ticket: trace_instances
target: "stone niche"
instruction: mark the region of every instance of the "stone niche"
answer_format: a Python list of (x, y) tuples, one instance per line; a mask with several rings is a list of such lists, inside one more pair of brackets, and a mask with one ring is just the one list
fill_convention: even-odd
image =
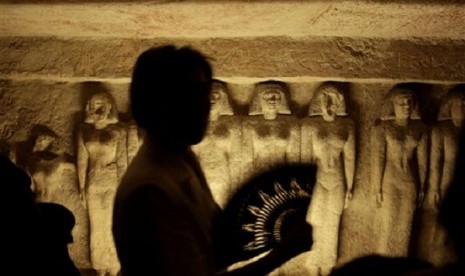
[[(330, 223), (320, 224), (325, 219), (310, 216), (309, 220), (315, 223), (316, 253), (302, 254), (273, 273), (279, 275), (324, 275), (335, 265), (369, 253), (416, 256), (440, 265), (455, 259), (451, 249), (444, 245), (442, 230), (436, 221), (438, 203), (451, 175), (450, 161), (456, 151), (456, 130), (462, 126), (465, 109), (464, 95), (465, 71), (465, 33), (458, 22), (465, 17), (465, 7), (441, 1), (425, 4), (409, 1), (387, 4), (382, 1), (336, 1), (326, 4), (301, 1), (272, 1), (268, 3), (242, 3), (187, 1), (183, 3), (107, 3), (97, 7), (89, 3), (63, 5), (66, 1), (45, 5), (41, 1), (25, 4), (7, 1), (0, 5), (6, 18), (0, 38), (0, 140), (16, 163), (30, 172), (39, 201), (61, 202), (75, 214), (77, 223), (73, 231), (74, 243), (69, 246), (70, 254), (78, 268), (117, 271), (118, 265), (114, 257), (102, 257), (100, 251), (111, 252), (111, 232), (96, 234), (100, 243), (93, 242), (92, 223), (110, 215), (104, 212), (94, 214), (79, 197), (83, 181), (95, 181), (104, 176), (109, 190), (113, 189), (142, 141), (128, 111), (128, 89), (132, 67), (137, 55), (149, 47), (163, 44), (190, 45), (210, 56), (218, 83), (215, 103), (207, 136), (194, 150), (198, 155), (217, 201), (222, 207), (252, 173), (276, 162), (314, 162), (322, 169), (318, 181), (324, 189), (318, 192), (318, 200), (324, 206), (313, 213), (332, 218)], [(407, 205), (400, 240), (379, 245), (380, 241), (392, 239), (389, 234), (398, 223), (390, 223), (392, 204), (424, 198), (422, 206)], [(377, 181), (376, 171), (388, 168), (400, 168), (403, 186), (399, 194), (393, 195), (393, 176), (384, 175), (384, 182)], [(117, 163), (114, 169), (87, 175), (86, 159)], [(395, 125), (399, 107), (408, 105), (408, 128)], [(112, 206), (112, 197), (98, 197), (102, 190), (89, 191), (99, 206)], [(275, 115), (269, 117), (266, 101), (279, 101)], [(247, 8), (262, 15), (264, 22), (255, 22), (253, 13), (246, 13)], [(95, 8), (105, 7), (101, 18), (95, 14)], [(110, 13), (121, 13), (121, 7), (128, 9), (123, 18)], [(205, 14), (205, 10), (210, 12), (205, 20), (194, 14)], [(426, 24), (422, 15), (426, 12), (431, 23)], [(109, 155), (111, 146), (117, 148), (115, 156)], [(421, 182), (424, 189), (409, 189)], [(106, 21), (111, 15), (115, 18), (113, 25)], [(416, 161), (415, 172), (407, 165)], [(156, 10), (157, 18), (147, 15)], [(351, 189), (350, 197), (343, 189)], [(22, 10), (24, 19), (17, 17)], [(50, 18), (42, 18), (49, 11)], [(419, 179), (411, 180), (414, 173)], [(105, 139), (98, 135), (103, 131)]]

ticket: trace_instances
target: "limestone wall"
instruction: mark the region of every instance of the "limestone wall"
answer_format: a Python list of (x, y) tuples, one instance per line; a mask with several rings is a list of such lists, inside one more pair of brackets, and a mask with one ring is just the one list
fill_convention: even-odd
[[(59, 152), (71, 156), (70, 161), (75, 166), (76, 152), (76, 128), (82, 123), (85, 101), (91, 93), (103, 88), (109, 91), (115, 99), (122, 123), (130, 121), (127, 112), (127, 97), (128, 83), (124, 81), (102, 81), (98, 82), (78, 81), (60, 81), (33, 79), (8, 79), (2, 80), (1, 105), (1, 129), (2, 139), (7, 140), (13, 147), (28, 140), (32, 129), (38, 125), (45, 125), (57, 133), (59, 137), (56, 141)], [(370, 138), (375, 121), (380, 118), (380, 111), (385, 102), (384, 97), (397, 82), (376, 82), (355, 81), (342, 83), (346, 90), (345, 95), (348, 115), (355, 121), (356, 149), (356, 161), (353, 199), (349, 208), (345, 210), (342, 219), (340, 237), (340, 260), (347, 260), (356, 256), (376, 251), (375, 247), (378, 236), (375, 220), (378, 215), (376, 201), (376, 189), (370, 182)], [(307, 110), (315, 90), (322, 82), (309, 77), (290, 78), (283, 81), (289, 86), (290, 108), (292, 115), (300, 122), (307, 116)], [(441, 96), (455, 85), (449, 83), (416, 83), (412, 85), (418, 94), (424, 122), (430, 127), (435, 124)], [(221, 79), (228, 84), (231, 102), (235, 116), (241, 122), (249, 120), (248, 109), (254, 90), (254, 85), (260, 80), (268, 80), (257, 78), (226, 78)], [(88, 243), (86, 236), (82, 235), (74, 242), (83, 244), (79, 247), (82, 251), (73, 253), (77, 264), (84, 267), (89, 265), (85, 248)], [(77, 176), (71, 176), (62, 183), (69, 187), (61, 187), (72, 191), (65, 194), (71, 198), (62, 200), (70, 202), (77, 199)], [(71, 206), (77, 211), (78, 222), (86, 226), (86, 215), (81, 206)]]
[[(12, 156), (21, 164), (37, 164), (31, 159), (36, 131), (45, 128), (55, 133), (52, 144), (46, 149), (56, 155), (53, 162), (43, 164), (45, 170), (52, 168), (53, 174), (37, 175), (43, 183), (62, 183), (50, 188), (50, 194), (42, 199), (62, 203), (74, 212), (78, 223), (74, 233), (75, 241), (70, 250), (73, 259), (80, 268), (91, 268), (88, 213), (79, 199), (77, 132), (85, 117), (85, 107), (91, 95), (101, 91), (109, 92), (115, 101), (120, 124), (126, 133), (131, 133), (131, 118), (128, 112), (128, 87), (133, 64), (139, 53), (149, 47), (169, 43), (192, 46), (210, 56), (214, 69), (214, 77), (227, 83), (233, 115), (225, 115), (233, 119), (238, 134), (238, 151), (241, 156), (247, 155), (244, 126), (253, 117), (249, 112), (257, 83), (269, 80), (281, 81), (288, 89), (289, 115), (297, 122), (299, 133), (302, 122), (308, 117), (308, 109), (316, 90), (324, 82), (335, 82), (342, 87), (348, 116), (355, 124), (355, 171), (353, 197), (349, 206), (342, 214), (339, 236), (339, 262), (344, 262), (358, 256), (376, 251), (376, 244), (380, 235), (377, 220), (381, 215), (376, 199), (377, 189), (370, 178), (371, 166), (371, 142), (376, 121), (381, 118), (383, 108), (387, 105), (386, 96), (393, 87), (407, 83), (417, 97), (422, 121), (426, 126), (428, 139), (437, 122), (442, 96), (459, 84), (465, 83), (465, 39), (463, 30), (456, 24), (465, 9), (447, 4), (402, 4), (398, 16), (394, 11), (398, 6), (391, 6), (350, 3), (360, 1), (342, 1), (340, 5), (319, 6), (318, 12), (310, 8), (313, 3), (275, 4), (281, 9), (305, 8), (308, 14), (301, 12), (293, 19), (287, 16), (283, 17), (271, 5), (253, 6), (256, 11), (262, 11), (267, 20), (265, 26), (274, 26), (276, 32), (255, 24), (250, 30), (241, 20), (220, 22), (229, 28), (223, 35), (220, 27), (196, 30), (191, 27), (195, 20), (185, 19), (186, 7), (178, 11), (170, 5), (159, 7), (167, 22), (179, 16), (187, 21), (160, 29), (160, 35), (143, 32), (143, 26), (151, 21), (137, 16), (137, 27), (118, 34), (117, 28), (101, 18), (104, 30), (84, 25), (72, 18), (66, 24), (61, 17), (58, 30), (47, 29), (57, 14), (51, 13), (52, 18), (41, 26), (34, 15), (23, 21), (19, 20), (12, 4), (5, 5), (9, 20), (0, 37), (0, 139), (12, 148)], [(246, 179), (247, 164), (240, 160), (234, 166), (240, 167), (234, 172), (235, 186)], [(299, 258), (281, 271), (289, 275), (308, 265), (304, 258)], [(433, 223), (435, 214), (428, 205), (420, 214), (424, 222)], [(441, 28), (427, 24), (420, 15), (429, 10), (432, 22), (440, 22)], [(443, 263), (452, 257), (436, 256), (420, 256), (437, 263)], [(20, 29), (12, 23), (20, 21), (24, 24), (38, 25), (30, 29)], [(389, 28), (381, 24), (370, 25), (381, 13)], [(192, 6), (194, 13), (201, 13), (204, 4)], [(54, 4), (46, 7), (38, 5), (31, 10), (54, 9)], [(438, 20), (445, 16), (440, 12), (445, 12), (451, 24)], [(411, 13), (413, 18), (420, 18), (419, 24), (408, 19)], [(87, 7), (77, 12), (82, 15), (89, 11)], [(188, 25), (191, 35), (181, 32)], [(428, 157), (430, 161), (431, 145), (428, 141)], [(302, 152), (301, 144), (297, 143), (295, 150)], [(414, 240), (420, 236), (414, 227)], [(43, 173), (44, 168), (29, 166)], [(219, 8), (225, 13), (228, 3)], [(119, 26), (124, 26), (124, 20), (118, 19)], [(219, 7), (213, 5), (210, 15)], [(121, 11), (121, 6), (116, 5), (115, 10)], [(235, 8), (245, 11), (239, 4)], [(245, 14), (249, 21), (253, 16)], [(310, 31), (301, 31), (308, 26)], [(422, 12), (414, 13), (420, 7)]]

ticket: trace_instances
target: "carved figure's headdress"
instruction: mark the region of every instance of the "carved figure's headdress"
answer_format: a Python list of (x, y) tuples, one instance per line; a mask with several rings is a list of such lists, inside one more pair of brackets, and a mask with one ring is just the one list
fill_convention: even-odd
[(279, 92), (281, 98), (278, 110), (278, 114), (291, 114), (288, 102), (288, 96), (289, 92), (287, 87), (285, 83), (277, 81), (265, 81), (255, 85), (254, 94), (250, 106), (249, 111), (249, 115), (259, 115), (263, 114), (263, 110), (261, 102), (261, 97), (266, 91), (273, 90)]
[[(101, 91), (94, 94), (88, 99), (85, 109), (86, 113), (86, 117), (85, 122), (88, 123), (93, 123), (99, 120), (106, 120), (110, 123), (118, 123), (118, 114), (115, 101), (111, 94), (105, 91)], [(93, 104), (97, 100), (103, 100), (103, 105), (100, 109), (96, 110), (94, 109)]]
[(234, 114), (229, 98), (229, 90), (226, 83), (222, 81), (214, 79), (212, 83), (212, 91), (217, 91), (220, 95), (219, 103), (217, 103), (219, 106), (219, 115), (232, 115)]
[(413, 107), (412, 112), (409, 119), (416, 120), (420, 120), (421, 118), (419, 110), (419, 106), (417, 97), (415, 93), (411, 89), (403, 88), (394, 88), (389, 91), (385, 98), (386, 102), (387, 103), (382, 105), (382, 113), (381, 120), (386, 121), (395, 119), (394, 106), (396, 98), (407, 96), (411, 97), (413, 102)]
[(32, 127), (30, 131), (30, 138), (34, 140), (41, 136), (47, 136), (56, 139), (60, 138), (60, 137), (57, 133), (47, 126), (45, 125), (37, 124)]
[(324, 83), (318, 87), (313, 96), (309, 106), (308, 115), (311, 116), (315, 116), (322, 115), (322, 110), (321, 103), (326, 95), (329, 94), (334, 95), (337, 101), (336, 102), (337, 107), (336, 110), (336, 116), (347, 116), (346, 107), (343, 93), (336, 85), (329, 83)]
[(439, 112), (438, 117), (438, 121), (452, 120), (451, 107), (452, 103), (456, 101), (465, 101), (465, 89), (452, 89), (452, 90), (445, 94), (441, 99), (441, 103)]

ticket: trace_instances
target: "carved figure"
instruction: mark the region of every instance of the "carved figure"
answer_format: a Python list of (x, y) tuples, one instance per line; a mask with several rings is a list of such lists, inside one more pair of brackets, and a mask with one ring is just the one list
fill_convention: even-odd
[(420, 120), (417, 98), (411, 90), (398, 87), (392, 89), (388, 95), (383, 116), (374, 129), (372, 144), (371, 180), (376, 190), (376, 199), (379, 206), (379, 224), (380, 228), (378, 253), (397, 256), (407, 256), (412, 227), (412, 221), (417, 204), (422, 201), (424, 193), (424, 187), (427, 165), (427, 128)]
[(347, 116), (344, 96), (336, 85), (328, 83), (322, 85), (316, 90), (309, 107), (308, 117), (302, 120), (301, 139), (301, 161), (308, 163), (316, 163), (318, 168), (317, 173), (317, 180), (313, 192), (312, 200), (308, 209), (307, 220), (313, 227), (314, 244), (312, 248), (315, 256), (314, 261), (319, 268), (322, 274), (327, 274), (336, 263), (338, 254), (338, 246), (340, 222), (343, 209), (347, 208), (352, 196), (355, 167), (355, 128), (353, 120)]
[(431, 137), (430, 166), (428, 191), (426, 195), (426, 199), (423, 205), (425, 212), (432, 215), (427, 220), (425, 219), (422, 226), (420, 256), (437, 265), (443, 265), (450, 261), (454, 256), (451, 256), (452, 249), (445, 230), (437, 219), (439, 206), (441, 206), (443, 198), (451, 183), (456, 165), (456, 158), (459, 147), (458, 143), (465, 119), (465, 90), (454, 89), (442, 97), (437, 124), (432, 128)]
[(296, 118), (288, 115), (291, 114), (288, 104), (288, 92), (285, 83), (274, 81), (266, 81), (256, 85), (254, 94), (249, 111), (249, 117), (244, 123), (243, 145), (244, 167), (246, 177), (250, 177), (252, 173), (259, 173), (271, 168), (277, 164), (298, 162), (300, 159), (300, 144), (299, 125)]
[(228, 97), (228, 89), (226, 83), (217, 80), (212, 83), (212, 92), (210, 96), (211, 108), (207, 132), (201, 143), (193, 146), (193, 150), (196, 154), (201, 164), (214, 198), (220, 207), (224, 208), (230, 197), (233, 191), (233, 187), (239, 182), (241, 162), (240, 160), (241, 124), (240, 120), (234, 116)]
[(126, 131), (118, 122), (117, 110), (112, 96), (107, 92), (100, 92), (93, 95), (87, 102), (85, 122), (79, 127), (77, 135), (77, 158), (79, 185), (81, 197), (85, 202), (89, 214), (90, 232), (90, 253), (92, 266), (101, 275), (108, 273), (115, 276), (119, 270), (119, 265), (113, 240), (111, 227), (112, 223), (112, 212), (114, 199), (117, 187), (127, 167), (127, 138)]
[(75, 225), (72, 230), (72, 234), (74, 242), (69, 245), (69, 252), (75, 264), (81, 267), (89, 267), (89, 257), (85, 249), (88, 248), (87, 239), (87, 215), (78, 195), (77, 182), (76, 167), (70, 155), (64, 153), (59, 142), (59, 135), (47, 126), (43, 125), (34, 125), (30, 132), (29, 139), (25, 142), (18, 145), (22, 149), (17, 152), (32, 180), (32, 189), (35, 194), (35, 200), (38, 202), (58, 203), (64, 206), (72, 212), (75, 218)]
[(59, 167), (64, 164), (64, 156), (62, 156), (52, 148), (52, 144), (57, 140), (58, 136), (56, 133), (47, 127), (43, 126), (35, 126), (31, 132), (32, 147), (27, 164), (27, 171), (31, 174), (33, 190), (34, 191), (38, 202), (58, 202), (61, 198), (63, 196), (60, 190), (64, 179)]

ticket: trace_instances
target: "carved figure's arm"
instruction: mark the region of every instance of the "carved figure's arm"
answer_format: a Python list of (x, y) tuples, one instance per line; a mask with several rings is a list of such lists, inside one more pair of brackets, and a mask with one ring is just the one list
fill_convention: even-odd
[(418, 166), (420, 181), (420, 189), (418, 199), (418, 204), (420, 205), (423, 203), (425, 186), (426, 177), (428, 160), (428, 132), (424, 129), (418, 145), (417, 148), (417, 154)]
[(243, 129), (244, 131), (242, 137), (242, 146), (243, 150), (241, 154), (242, 154), (243, 166), (243, 177), (242, 181), (246, 179), (252, 175), (254, 170), (254, 161), (255, 157), (254, 146), (254, 131), (253, 129), (254, 125), (249, 122), (245, 121), (243, 123)]
[(289, 163), (296, 163), (300, 161), (300, 144), (301, 136), (299, 132), (299, 127), (297, 123), (292, 122), (292, 124), (290, 127), (290, 139), (288, 144), (286, 148), (286, 161)]
[(371, 180), (376, 190), (377, 195), (376, 196), (377, 203), (380, 205), (383, 201), (383, 189), (382, 185), (385, 166), (386, 160), (386, 146), (385, 133), (383, 125), (375, 125), (374, 128), (371, 139), (372, 148), (371, 155)]
[(301, 161), (304, 163), (314, 163), (313, 150), (313, 128), (306, 122), (305, 121), (302, 125), (301, 130)]
[(229, 170), (231, 177), (231, 185), (235, 186), (241, 181), (240, 177), (242, 174), (241, 148), (242, 130), (242, 126), (240, 121), (235, 121), (230, 125), (231, 129), (230, 128), (231, 135), (230, 139), (230, 144), (228, 148), (228, 154), (227, 152), (229, 163), (228, 161)]
[(349, 134), (347, 141), (343, 149), (343, 161), (345, 177), (345, 180), (347, 187), (344, 207), (347, 208), (350, 200), (352, 199), (353, 186), (355, 171), (355, 134), (354, 125), (352, 121), (351, 123), (347, 125)]
[(87, 176), (88, 164), (89, 155), (83, 140), (83, 129), (79, 128), (77, 132), (77, 136), (76, 140), (77, 144), (77, 167), (79, 188), (79, 192), (81, 199), (84, 199), (86, 186), (86, 180)]
[[(438, 187), (437, 206), (439, 207), (441, 202), (444, 197), (446, 192), (449, 188), (450, 185), (453, 181), (457, 162), (456, 164), (458, 149), (459, 148), (455, 148), (455, 145), (452, 145), (443, 141), (444, 150), (444, 154), (441, 178), (440, 183)], [(458, 147), (462, 147), (459, 144)]]
[(441, 176), (444, 159), (444, 143), (443, 138), (440, 132), (439, 128), (433, 128), (431, 135), (431, 142), (430, 163), (429, 186), (427, 196), (433, 199), (434, 205), (437, 208), (440, 201), (440, 182)]

